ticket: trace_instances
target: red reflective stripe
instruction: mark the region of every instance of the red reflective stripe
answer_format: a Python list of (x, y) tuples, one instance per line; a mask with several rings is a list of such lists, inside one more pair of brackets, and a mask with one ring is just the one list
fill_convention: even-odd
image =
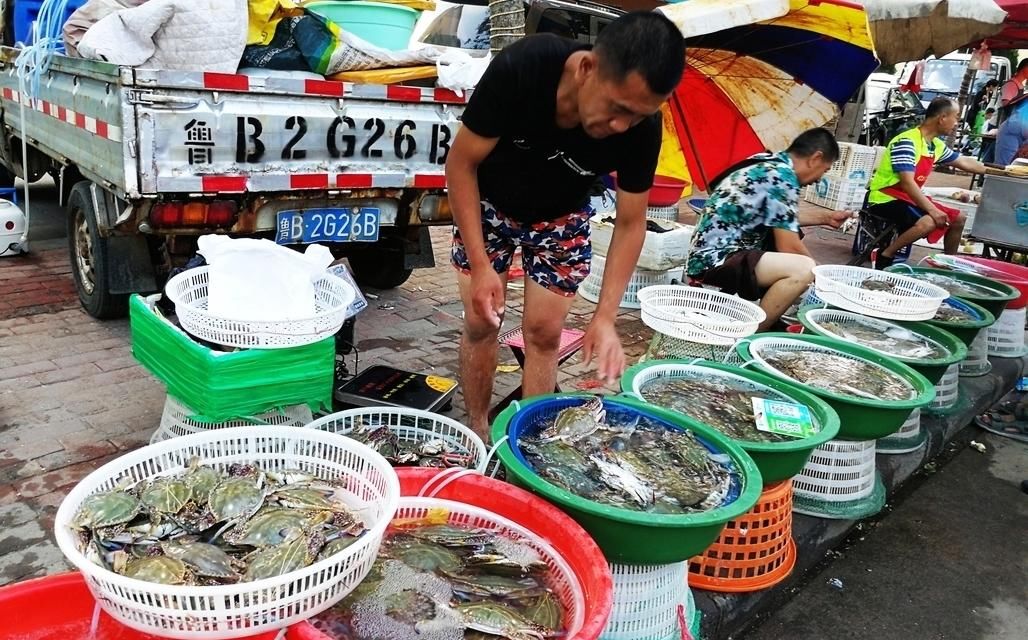
[(290, 188), (295, 189), (327, 189), (329, 184), (329, 178), (328, 174), (300, 174), (290, 176)]
[(466, 99), (459, 96), (453, 91), (445, 88), (436, 88), (434, 91), (434, 98), (436, 102), (453, 103), (462, 103), (466, 102)]
[(420, 102), (422, 94), (421, 88), (389, 85), (387, 87), (386, 96), (388, 100), (412, 102)]
[(249, 91), (249, 78), (245, 75), (204, 72), (203, 77), (203, 82), (204, 88), (218, 90), (243, 91)]
[(336, 186), (339, 188), (370, 188), (373, 183), (373, 174), (338, 174), (336, 177)]
[(75, 126), (79, 128), (86, 129), (86, 118), (84, 114), (79, 113), (75, 113)]
[(414, 178), (414, 187), (426, 189), (431, 188), (446, 188), (446, 178), (444, 174), (416, 174)]
[(96, 125), (96, 134), (104, 138), (108, 138), (109, 129), (107, 123), (103, 121), (97, 120)]
[(58, 105), (58, 114), (57, 116), (60, 120), (65, 121), (67, 120), (67, 110), (65, 107)]
[(344, 93), (344, 84), (339, 82), (309, 79), (305, 81), (304, 92), (308, 94), (327, 95), (337, 97), (342, 97)]
[(246, 190), (247, 176), (204, 176), (202, 179), (202, 191), (207, 192), (243, 192)]
[(3, 88), (3, 96), (5, 99), (12, 100), (14, 95), (12, 90), (8, 88)]

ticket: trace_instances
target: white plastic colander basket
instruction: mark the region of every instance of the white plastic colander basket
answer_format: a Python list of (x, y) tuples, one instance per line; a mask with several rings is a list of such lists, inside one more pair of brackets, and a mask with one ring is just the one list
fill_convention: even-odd
[(610, 564), (613, 581), (613, 603), (611, 615), (600, 640), (638, 640), (642, 638), (656, 638), (681, 637), (679, 607), (689, 603), (688, 570), (687, 561), (673, 564), (645, 566), (635, 565)]
[(529, 547), (537, 553), (548, 568), (551, 581), (547, 584), (554, 592), (564, 609), (567, 638), (575, 638), (584, 625), (586, 607), (584, 590), (572, 568), (559, 552), (543, 538), (519, 524), (488, 510), (461, 502), (429, 497), (400, 497), (394, 520), (414, 521), (428, 519), (435, 525), (445, 515), (449, 524), (465, 527), (487, 529)]
[(314, 282), (315, 296), (315, 313), (312, 317), (277, 321), (249, 321), (229, 319), (215, 316), (208, 312), (208, 266), (183, 271), (170, 279), (166, 287), (167, 296), (174, 303), (179, 323), (189, 334), (206, 341), (225, 346), (244, 348), (286, 348), (314, 343), (338, 332), (346, 318), (347, 310), (356, 295), (353, 287), (343, 279), (326, 272)]
[(995, 323), (982, 333), (987, 333), (987, 350), (989, 356), (1009, 358), (1019, 358), (1028, 354), (1025, 345), (1026, 306), (1019, 309), (1006, 309), (1000, 314)]
[(903, 424), (898, 431), (885, 438), (879, 439), (876, 446), (876, 452), (880, 454), (903, 454), (917, 450), (926, 442), (922, 435), (921, 420), (921, 409), (915, 409)]
[[(628, 309), (640, 309), (638, 294), (644, 288), (655, 285), (669, 285), (673, 283), (682, 281), (685, 271), (680, 267), (662, 271), (652, 271), (641, 269), (635, 269), (626, 288), (619, 306)], [(605, 259), (602, 255), (592, 254), (590, 273), (580, 285), (579, 292), (584, 300), (594, 303), (598, 303), (600, 296), (605, 265)]]
[(823, 445), (816, 447), (804, 468), (793, 479), (793, 487), (795, 495), (827, 502), (845, 502), (863, 499), (871, 495), (875, 485), (875, 454), (876, 444), (874, 440), (864, 441), (831, 440)]
[(852, 324), (857, 323), (876, 330), (884, 336), (890, 329), (902, 331), (906, 330), (917, 335), (934, 347), (948, 353), (948, 350), (936, 341), (889, 321), (868, 317), (853, 312), (830, 309), (812, 309), (806, 312), (805, 318), (809, 323), (833, 337), (846, 342), (852, 342), (891, 357), (896, 357), (893, 353), (876, 348), (873, 344), (862, 342), (857, 342), (837, 333), (823, 325), (827, 323)]
[(674, 205), (670, 206), (662, 206), (648, 207), (646, 211), (646, 217), (660, 220), (673, 221), (677, 222), (679, 213), (678, 205)]
[(975, 377), (984, 375), (990, 372), (992, 368), (992, 364), (989, 360), (988, 347), (988, 331), (982, 330), (977, 335), (975, 339), (968, 348), (968, 355), (963, 361), (959, 363), (959, 375), (967, 377)]
[(930, 411), (939, 411), (949, 409), (956, 405), (959, 400), (959, 381), (960, 369), (958, 363), (948, 367), (943, 376), (935, 386), (936, 394), (934, 399), (927, 409)]
[(675, 338), (706, 344), (731, 345), (739, 339), (753, 334), (766, 316), (763, 310), (757, 305), (734, 296), (704, 288), (679, 285), (660, 285), (647, 287), (639, 292), (643, 322), (655, 331)]
[(162, 441), (195, 433), (227, 428), (247, 426), (262, 424), (302, 427), (312, 420), (313, 416), (309, 407), (305, 405), (296, 405), (285, 407), (281, 410), (273, 410), (251, 417), (244, 417), (222, 422), (202, 422), (194, 420), (189, 416), (197, 414), (174, 397), (167, 395), (160, 425), (151, 438), (150, 443), (154, 444)]
[[(67, 559), (82, 572), (91, 591), (106, 612), (129, 627), (163, 637), (196, 640), (212, 640), (243, 637), (283, 628), (323, 611), (342, 599), (363, 580), (373, 565), (386, 528), (395, 513), (399, 499), (399, 482), (395, 472), (384, 458), (363, 444), (329, 432), (280, 426), (236, 427), (189, 435), (148, 446), (126, 454), (100, 467), (77, 484), (60, 505), (55, 519), (55, 539)], [(123, 478), (135, 482), (182, 471), (195, 456), (219, 470), (235, 463), (250, 463), (266, 471), (296, 470), (338, 483), (344, 501), (360, 515), (368, 529), (362, 538), (344, 550), (311, 566), (273, 578), (229, 585), (201, 586), (162, 585), (125, 577), (93, 563), (78, 548), (78, 537), (70, 524), (86, 496), (113, 489)]]
[[(934, 317), (942, 301), (949, 297), (949, 293), (941, 287), (899, 274), (859, 267), (836, 265), (819, 265), (814, 268), (816, 296), (827, 304), (850, 311), (879, 318), (910, 321), (930, 319)], [(870, 290), (860, 286), (867, 280), (883, 281), (893, 287), (888, 291)]]
[(458, 455), (467, 456), (467, 463), (462, 466), (484, 472), (487, 454), (485, 445), (481, 438), (466, 426), (445, 416), (417, 409), (386, 407), (371, 407), (343, 411), (327, 415), (307, 424), (308, 428), (323, 430), (347, 436), (357, 428), (383, 426), (394, 433), (402, 443), (425, 443), (435, 440), (444, 440)]

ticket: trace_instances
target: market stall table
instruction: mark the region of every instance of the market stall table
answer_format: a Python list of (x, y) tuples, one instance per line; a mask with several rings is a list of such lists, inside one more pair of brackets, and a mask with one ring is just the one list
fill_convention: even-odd
[(1028, 253), (1028, 179), (1018, 177), (987, 174), (982, 188), (981, 201), (969, 233), (971, 237), (985, 245), (984, 256), (992, 249), (1002, 258), (1009, 259), (1009, 255), (1016, 252)]

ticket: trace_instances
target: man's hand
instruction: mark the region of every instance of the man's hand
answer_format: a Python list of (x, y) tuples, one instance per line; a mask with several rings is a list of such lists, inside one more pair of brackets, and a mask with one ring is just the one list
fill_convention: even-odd
[(931, 207), (927, 212), (935, 222), (938, 227), (949, 227), (949, 219), (947, 215), (936, 207)]
[(839, 229), (848, 221), (856, 216), (855, 212), (844, 211), (829, 211), (825, 213), (825, 219), (823, 224), (834, 229)]
[(500, 327), (504, 310), (504, 290), (503, 283), (499, 275), (492, 268), (472, 269), (470, 276), (471, 284), (472, 309), (474, 314), (484, 319), (493, 327)]
[(624, 370), (626, 359), (622, 345), (613, 322), (594, 318), (588, 327), (584, 337), (583, 348), (583, 353), (586, 365), (590, 364), (595, 355), (597, 361), (597, 369), (598, 377), (609, 384), (615, 383)]

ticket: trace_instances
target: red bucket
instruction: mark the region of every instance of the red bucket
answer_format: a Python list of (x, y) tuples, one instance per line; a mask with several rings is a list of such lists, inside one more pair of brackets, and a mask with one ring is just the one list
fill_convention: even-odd
[[(96, 603), (81, 574), (77, 572), (69, 572), (21, 582), (0, 588), (0, 630), (0, 637), (22, 640), (77, 640), (91, 638), (90, 631)], [(163, 640), (156, 636), (142, 633), (119, 623), (105, 612), (101, 612), (95, 636), (96, 640)], [(273, 640), (279, 635), (275, 632), (270, 632), (257, 636), (252, 636), (250, 640)]]
[[(534, 495), (512, 485), (477, 474), (468, 474), (460, 477), (445, 485), (434, 497), (466, 503), (491, 511), (523, 526), (547, 541), (567, 561), (582, 587), (586, 602), (585, 618), (581, 631), (574, 636), (576, 640), (594, 640), (599, 638), (607, 623), (613, 604), (613, 584), (607, 561), (594, 541), (575, 521), (552, 505)], [(430, 480), (438, 474), (436, 470), (414, 467), (397, 468), (402, 496), (417, 496)], [(328, 640), (326, 636), (305, 622), (289, 628), (287, 640)]]
[[(649, 194), (648, 205), (652, 207), (663, 207), (672, 206), (676, 204), (681, 200), (684, 189), (688, 186), (687, 182), (666, 176), (656, 175)], [(617, 186), (617, 177), (616, 172), (610, 175), (612, 175)]]
[[(965, 261), (972, 264), (976, 274), (1002, 282), (1019, 290), (1021, 294), (1017, 299), (1007, 303), (1006, 309), (1019, 309), (1028, 306), (1028, 267), (1001, 261), (973, 256), (959, 255), (961, 256), (945, 256), (960, 261)], [(947, 262), (933, 260), (934, 256), (930, 256), (926, 261), (931, 265), (946, 269), (952, 268)]]

